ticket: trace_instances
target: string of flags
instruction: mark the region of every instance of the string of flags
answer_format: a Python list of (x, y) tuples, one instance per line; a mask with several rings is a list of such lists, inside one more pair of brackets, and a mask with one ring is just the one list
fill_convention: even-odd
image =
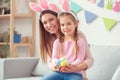
[[(108, 31), (112, 29), (119, 21), (109, 18), (105, 17), (102, 17), (106, 30), (108, 30)], [(89, 11), (85, 10), (84, 10), (84, 14), (86, 22), (86, 24), (89, 24), (95, 20), (98, 16), (95, 14)], [(108, 10), (112, 10), (113, 8), (114, 11), (119, 12), (120, 10), (119, 11), (119, 6), (120, 2), (116, 2), (115, 7), (114, 5), (112, 9), (112, 2), (111, 0), (108, 0), (108, 2), (107, 6), (106, 6)], [(81, 11), (82, 9), (83, 11), (83, 8), (79, 5), (72, 1), (70, 1), (70, 6), (71, 10), (75, 11), (77, 13)], [(99, 0), (99, 3), (98, 1), (97, 6), (101, 8), (104, 7), (104, 0)], [(96, 2), (96, 0), (89, 0), (90, 2), (95, 4)]]

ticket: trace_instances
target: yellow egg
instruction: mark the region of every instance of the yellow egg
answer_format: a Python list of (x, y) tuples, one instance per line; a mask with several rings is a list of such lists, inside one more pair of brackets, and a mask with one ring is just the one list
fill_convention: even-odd
[(68, 64), (64, 61), (62, 62), (61, 63), (62, 68), (63, 67), (67, 65)]

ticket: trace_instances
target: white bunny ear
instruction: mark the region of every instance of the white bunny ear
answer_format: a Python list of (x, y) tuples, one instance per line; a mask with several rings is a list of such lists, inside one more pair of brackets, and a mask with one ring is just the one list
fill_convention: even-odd
[(36, 12), (41, 12), (42, 10), (39, 5), (31, 2), (30, 1), (29, 5), (32, 10)]
[(49, 8), (54, 11), (57, 12), (61, 11), (60, 10), (55, 4), (49, 3)]
[(67, 0), (63, 0), (62, 8), (66, 11), (70, 10), (69, 3), (69, 1)]
[(48, 4), (46, 0), (39, 0), (39, 2), (42, 8), (47, 9), (48, 9)]

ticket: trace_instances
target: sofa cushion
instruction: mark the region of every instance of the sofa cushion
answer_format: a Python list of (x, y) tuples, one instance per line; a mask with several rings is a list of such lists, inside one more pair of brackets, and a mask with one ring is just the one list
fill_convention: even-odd
[(37, 65), (32, 74), (35, 75), (44, 75), (50, 72), (51, 72), (51, 71), (48, 66), (47, 64), (42, 63), (42, 60), (40, 58), (39, 61)]
[(41, 80), (41, 77), (25, 77), (21, 78), (17, 78), (7, 79), (4, 80)]
[(120, 46), (101, 46), (91, 45), (90, 48), (92, 55), (94, 59), (94, 64), (91, 68), (87, 70), (87, 74), (88, 80), (111, 80), (112, 77), (116, 69), (120, 63)]

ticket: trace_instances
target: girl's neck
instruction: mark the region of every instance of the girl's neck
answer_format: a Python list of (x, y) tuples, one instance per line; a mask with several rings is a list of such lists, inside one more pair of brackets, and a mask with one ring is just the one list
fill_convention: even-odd
[(66, 36), (65, 39), (65, 41), (73, 41), (74, 39), (74, 38), (70, 36)]

